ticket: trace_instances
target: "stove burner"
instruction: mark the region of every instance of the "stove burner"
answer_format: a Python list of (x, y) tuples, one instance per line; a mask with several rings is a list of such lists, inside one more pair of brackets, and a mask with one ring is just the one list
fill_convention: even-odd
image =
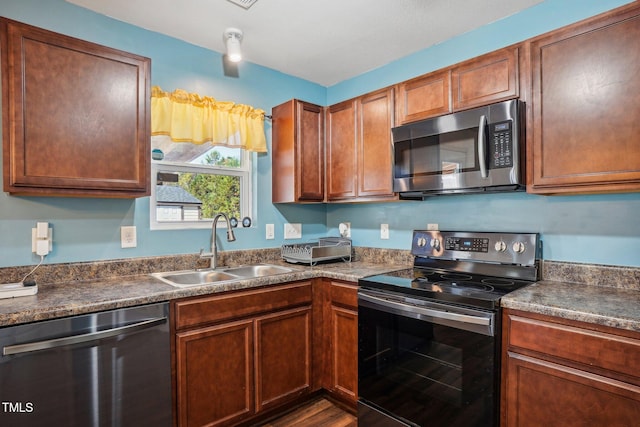
[(434, 274), (434, 271), (426, 270), (422, 269), (419, 269), (415, 270), (411, 270), (412, 274), (412, 277), (419, 278), (425, 278)]
[(469, 292), (473, 291), (477, 291), (490, 292), (494, 290), (494, 287), (488, 284), (477, 283), (473, 282), (466, 282), (459, 285), (454, 282), (439, 282), (433, 284), (436, 286), (441, 286), (452, 288), (464, 289), (464, 290)]
[(489, 278), (485, 279), (482, 279), (481, 282), (489, 285), (500, 286), (511, 286), (515, 284), (516, 283), (512, 280), (503, 279), (495, 278)]
[(456, 280), (462, 281), (471, 280), (473, 276), (462, 274), (453, 274), (447, 273), (445, 274), (441, 274), (440, 276), (442, 279), (455, 281)]

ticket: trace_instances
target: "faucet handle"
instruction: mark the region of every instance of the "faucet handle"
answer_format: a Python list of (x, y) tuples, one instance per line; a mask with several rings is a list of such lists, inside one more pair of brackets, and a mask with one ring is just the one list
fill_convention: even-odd
[(215, 255), (211, 252), (204, 252), (204, 249), (201, 248), (200, 250), (199, 257), (202, 258), (211, 258)]

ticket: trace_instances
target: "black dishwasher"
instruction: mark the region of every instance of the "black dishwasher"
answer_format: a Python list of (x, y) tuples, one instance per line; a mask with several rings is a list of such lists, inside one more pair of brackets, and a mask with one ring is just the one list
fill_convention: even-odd
[(5, 426), (171, 426), (172, 420), (170, 342), (167, 302), (82, 315), (8, 327), (0, 329), (0, 425)]

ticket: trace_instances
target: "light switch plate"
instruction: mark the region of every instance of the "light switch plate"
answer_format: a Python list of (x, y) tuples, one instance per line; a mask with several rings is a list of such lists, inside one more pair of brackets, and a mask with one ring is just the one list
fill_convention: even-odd
[(271, 240), (275, 238), (275, 231), (274, 224), (266, 224), (266, 236), (265, 236), (267, 240)]
[(284, 225), (284, 239), (300, 239), (302, 236), (302, 224), (300, 223), (287, 223), (285, 224)]
[(383, 239), (389, 239), (389, 225), (387, 224), (381, 224), (380, 231), (380, 238)]

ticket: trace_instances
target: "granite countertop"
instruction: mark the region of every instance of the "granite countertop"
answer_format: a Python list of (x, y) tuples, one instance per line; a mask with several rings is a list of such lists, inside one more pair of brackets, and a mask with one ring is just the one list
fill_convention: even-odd
[[(136, 262), (119, 260), (96, 263), (57, 266), (45, 276), (48, 280), (38, 278), (39, 288), (37, 295), (0, 300), (0, 327), (92, 312), (166, 301), (179, 298), (204, 295), (321, 277), (354, 282), (363, 277), (409, 268), (413, 260), (407, 251), (389, 251), (363, 247), (356, 261), (323, 264), (312, 267), (300, 264), (289, 264), (279, 259), (279, 250), (230, 252), (226, 255), (230, 265), (252, 264), (262, 262), (285, 265), (296, 271), (289, 273), (228, 283), (177, 288), (147, 274), (153, 271), (183, 270), (193, 268), (198, 255), (142, 259)], [(542, 273), (543, 280), (509, 294), (500, 300), (503, 307), (640, 332), (640, 268), (590, 265), (545, 261)], [(4, 282), (11, 282), (24, 275), (31, 268), (25, 267), (21, 269), (9, 269)], [(80, 276), (87, 280), (76, 280)]]
[(511, 293), (501, 299), (501, 307), (519, 310), (612, 327), (640, 332), (640, 289), (619, 287), (597, 286), (586, 284), (544, 280)]
[[(229, 283), (177, 288), (147, 274), (134, 275), (82, 281), (62, 282), (38, 285), (38, 293), (34, 295), (0, 300), (0, 327), (86, 313), (165, 301), (185, 297), (211, 294), (225, 291), (246, 289), (274, 284), (320, 277), (356, 282), (361, 277), (407, 268), (409, 266), (356, 261), (348, 263), (325, 264), (312, 267), (296, 264), (285, 264), (295, 270), (294, 272), (271, 276), (237, 281)], [(269, 262), (273, 264), (284, 264), (280, 262)]]

